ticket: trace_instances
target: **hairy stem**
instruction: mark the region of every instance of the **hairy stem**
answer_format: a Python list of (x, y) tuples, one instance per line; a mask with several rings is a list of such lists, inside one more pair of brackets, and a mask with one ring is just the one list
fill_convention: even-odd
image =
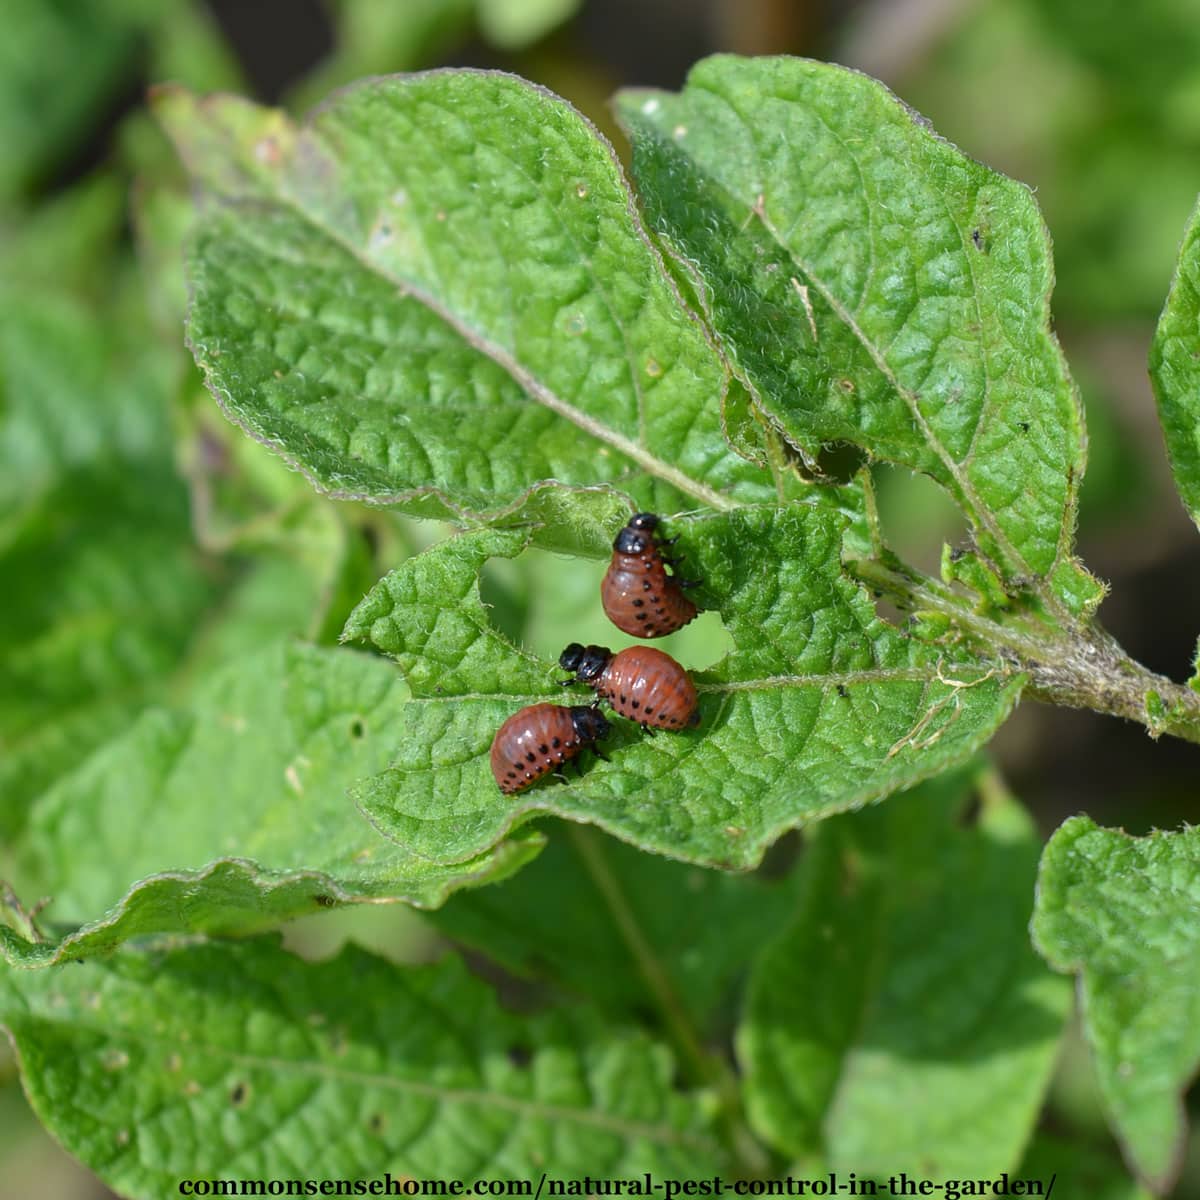
[(1029, 676), (1028, 696), (1048, 703), (1088, 709), (1142, 723), (1154, 738), (1165, 733), (1200, 744), (1200, 694), (1151, 671), (1132, 659), (1104, 629), (1093, 622), (1060, 629), (1041, 623), (996, 621), (974, 611), (969, 600), (929, 580), (874, 560), (858, 560), (846, 565), (856, 578), (907, 608), (936, 612), (948, 618), (957, 632)]

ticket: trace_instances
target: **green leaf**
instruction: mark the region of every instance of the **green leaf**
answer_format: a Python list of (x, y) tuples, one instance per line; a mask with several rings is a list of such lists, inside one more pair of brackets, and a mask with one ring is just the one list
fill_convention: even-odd
[(447, 868), (411, 856), (378, 836), (355, 811), (346, 791), (352, 780), (380, 769), (409, 734), (405, 708), (406, 690), (391, 665), (353, 652), (279, 644), (228, 666), (197, 685), (191, 705), (184, 711), (151, 710), (123, 737), (109, 744), (39, 800), (31, 813), (22, 866), (39, 891), (54, 895), (48, 916), (59, 927), (82, 926), (60, 941), (25, 947), (8, 939), (10, 953), (29, 965), (101, 953), (128, 937), (161, 931), (245, 932), (338, 903), (395, 899), (434, 907), (455, 887), (496, 877), (519, 866), (540, 848), (539, 838), (526, 838)]
[[(843, 68), (795, 59), (717, 56), (696, 66), (682, 93), (626, 93), (619, 108), (634, 143), (634, 176), (653, 225), (703, 282), (707, 309), (728, 359), (752, 389), (757, 406), (811, 459), (827, 443), (844, 442), (931, 476), (946, 488), (968, 517), (978, 542), (1015, 590), (1038, 585), (1046, 602), (1078, 611), (1079, 569), (1071, 559), (1076, 489), (1084, 464), (1082, 420), (1066, 367), (1048, 324), (1052, 269), (1046, 232), (1028, 189), (964, 157), (877, 82)], [(1100, 599), (1094, 584), (1084, 592), (1091, 607)]]
[(1037, 834), (1025, 811), (974, 769), (943, 777), (880, 808), (827, 822), (816, 831), (802, 861), (806, 887), (793, 927), (766, 949), (755, 972), (737, 1050), (744, 1067), (748, 1114), (756, 1130), (787, 1155), (821, 1154), (831, 1169), (885, 1177), (901, 1172), (931, 1180), (993, 1177), (1017, 1167), (1050, 1078), (1070, 999), (1069, 990), (1040, 964), (1028, 944), (1027, 925), (1038, 850)]
[(1200, 830), (1136, 837), (1098, 827), (1085, 816), (1065, 821), (1044, 850), (1033, 930), (1036, 947), (1056, 969), (1078, 974), (1081, 1015), (1107, 1111), (1128, 1161), (1153, 1192), (1168, 1191), (1179, 1171), (1186, 1133), (1182, 1094), (1200, 1066), (1200, 936), (1194, 916), (1200, 897)]
[(583, 828), (554, 829), (546, 850), (529, 867), (501, 885), (459, 893), (428, 918), (442, 932), (484, 953), (516, 974), (545, 979), (625, 1016), (643, 1017), (648, 1008), (663, 1007), (671, 1019), (677, 1012), (703, 1033), (709, 1030), (733, 997), (733, 988), (755, 948), (782, 924), (795, 902), (792, 882), (709, 871), (647, 855)]
[(264, 940), (244, 944), (197, 945), (159, 954), (120, 953), (111, 961), (36, 973), (0, 971), (0, 1020), (14, 1041), (31, 1104), (59, 1141), (124, 1196), (154, 1200), (177, 1191), (179, 1180), (383, 1179), (384, 1175), (463, 1180), (599, 1177), (691, 1177), (716, 1174), (724, 1158), (706, 1120), (702, 1098), (672, 1090), (670, 1055), (645, 1037), (607, 1031), (585, 1012), (569, 1010), (528, 1018), (514, 1017), (454, 958), (433, 966), (400, 968), (350, 947), (329, 963), (305, 963)]
[[(345, 637), (365, 639), (398, 659), (414, 695), (408, 735), (393, 751), (390, 768), (359, 789), (360, 804), (383, 833), (418, 853), (445, 863), (477, 854), (539, 810), (590, 823), (640, 847), (684, 860), (733, 868), (751, 867), (784, 830), (869, 802), (965, 758), (991, 735), (1015, 702), (1024, 680), (997, 663), (948, 660), (933, 648), (905, 639), (877, 617), (867, 593), (840, 574), (839, 553), (845, 520), (828, 510), (797, 506), (755, 509), (675, 524), (690, 568), (706, 582), (697, 593), (702, 607), (720, 610), (735, 649), (712, 670), (697, 674), (701, 721), (695, 730), (650, 738), (620, 720), (606, 749), (612, 761), (589, 763), (579, 783), (549, 780), (513, 797), (499, 793), (488, 765), (489, 746), (499, 724), (523, 705), (543, 701), (586, 703), (592, 692), (563, 694), (560, 669), (514, 648), (491, 626), (478, 598), (477, 574), (489, 556), (515, 554), (526, 535), (486, 530), (445, 541), (393, 571), (367, 595), (346, 626)], [(591, 567), (598, 588), (603, 568)]]
[(198, 222), (189, 268), (193, 300), (188, 329), (194, 354), (226, 415), (300, 468), (321, 491), (400, 505), (420, 515), (512, 512), (555, 481), (584, 491), (572, 503), (606, 522), (614, 512), (612, 487), (655, 512), (773, 498), (768, 477), (726, 446), (719, 417), (726, 373), (702, 326), (686, 310), (638, 220), (613, 152), (577, 112), (542, 90), (508, 76), (468, 71), (371, 81), (340, 93), (300, 128), (275, 113), (220, 96), (201, 102), (175, 90), (159, 94), (158, 112), (210, 200)]
[(1167, 300), (1159, 321), (1150, 354), (1150, 369), (1172, 469), (1180, 495), (1194, 522), (1200, 525), (1200, 208), (1198, 204), (1189, 222), (1179, 254), (1178, 264)]

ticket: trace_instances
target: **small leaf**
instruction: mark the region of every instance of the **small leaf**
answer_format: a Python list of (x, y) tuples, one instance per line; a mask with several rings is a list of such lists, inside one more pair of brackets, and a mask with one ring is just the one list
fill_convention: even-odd
[(1179, 254), (1178, 265), (1157, 329), (1150, 353), (1150, 369), (1172, 469), (1178, 490), (1194, 522), (1200, 525), (1200, 205), (1190, 219)]
[(1048, 326), (1052, 269), (1046, 232), (1028, 189), (965, 158), (874, 80), (843, 68), (795, 59), (717, 56), (695, 66), (682, 93), (635, 92), (624, 95), (619, 110), (634, 142), (634, 174), (653, 225), (704, 281), (706, 307), (729, 360), (753, 390), (756, 405), (812, 459), (824, 443), (845, 442), (933, 477), (951, 493), (971, 522), (980, 544), (1015, 589), (1039, 583), (1048, 602), (1074, 607), (1077, 590), (1052, 577), (1061, 566), (1082, 574), (1071, 558), (1076, 494), (1084, 463), (1082, 419), (1062, 356)]
[(109, 961), (40, 972), (0, 971), (0, 1021), (14, 1041), (30, 1103), (58, 1140), (123, 1196), (155, 1200), (178, 1191), (179, 1180), (369, 1180), (405, 1174), (417, 1179), (505, 1179), (655, 1176), (682, 1179), (716, 1175), (724, 1157), (706, 1119), (701, 1097), (672, 1090), (670, 1055), (647, 1038), (608, 1031), (584, 1011), (567, 1010), (530, 1018), (513, 1017), (455, 958), (428, 967), (398, 967), (350, 947), (329, 963), (306, 963), (261, 940), (244, 944), (198, 945), (152, 954), (120, 953)]
[(733, 1002), (733, 986), (756, 946), (782, 924), (795, 902), (793, 882), (708, 871), (642, 853), (584, 828), (554, 829), (546, 850), (527, 868), (499, 886), (460, 892), (428, 918), (442, 933), (470, 945), (517, 974), (545, 979), (626, 1016), (644, 1017), (646, 1010), (666, 1004), (681, 1011), (701, 1032), (709, 1030), (722, 1007)]
[(514, 648), (491, 626), (478, 598), (477, 573), (489, 556), (515, 554), (524, 535), (483, 530), (443, 542), (384, 577), (352, 615), (344, 636), (367, 639), (399, 660), (412, 687), (411, 720), (387, 770), (357, 789), (362, 807), (382, 832), (419, 854), (445, 863), (477, 854), (540, 810), (598, 825), (634, 845), (685, 860), (732, 868), (752, 867), (769, 844), (788, 829), (872, 801), (963, 759), (991, 735), (1017, 698), (1024, 680), (998, 663), (947, 659), (936, 649), (904, 638), (878, 618), (866, 593), (840, 574), (839, 553), (845, 520), (829, 510), (796, 504), (782, 509), (753, 509), (675, 524), (690, 569), (706, 581), (697, 594), (702, 607), (719, 610), (736, 647), (718, 666), (695, 676), (701, 696), (699, 728), (650, 738), (619, 719), (607, 749), (611, 762), (589, 762), (580, 781), (561, 784), (551, 778), (514, 797), (499, 793), (487, 760), (497, 727), (521, 706), (541, 701), (587, 703), (593, 693), (563, 693), (558, 669)]
[(1104, 1102), (1128, 1162), (1151, 1190), (1161, 1194), (1171, 1188), (1180, 1168), (1186, 1132), (1182, 1095), (1200, 1065), (1200, 930), (1194, 918), (1200, 895), (1200, 830), (1137, 837), (1098, 827), (1085, 816), (1066, 820), (1045, 848), (1040, 871), (1033, 932), (1037, 948), (1054, 968), (1078, 974), (1081, 1015)]
[(553, 481), (582, 489), (579, 506), (615, 487), (656, 512), (772, 497), (769, 481), (723, 442), (720, 414), (726, 372), (700, 324), (687, 312), (641, 226), (612, 151), (578, 113), (549, 93), (506, 75), (440, 72), (364, 83), (339, 93), (302, 128), (269, 111), (221, 96), (202, 101), (172, 90), (159, 94), (158, 112), (210, 199), (198, 222), (189, 268), (193, 298), (188, 334), (197, 360), (225, 413), (304, 472), (321, 491), (404, 506), (419, 515), (511, 512)]
[(1069, 1003), (1069, 991), (1036, 960), (1026, 932), (1038, 844), (1032, 824), (1020, 806), (994, 788), (981, 793), (977, 819), (971, 811), (974, 769), (942, 777), (880, 808), (825, 822), (816, 832), (801, 863), (807, 886), (793, 927), (767, 948), (756, 969), (738, 1045), (752, 1125), (782, 1152), (792, 1156), (818, 1153), (831, 1169), (885, 1177), (902, 1171), (929, 1180), (996, 1176), (1017, 1166), (1049, 1081)]
[(46, 916), (57, 926), (82, 926), (58, 943), (8, 947), (22, 962), (39, 963), (104, 952), (126, 937), (164, 931), (244, 932), (338, 903), (398, 899), (434, 907), (455, 887), (504, 874), (528, 860), (541, 846), (537, 837), (475, 857), (450, 870), (410, 856), (377, 835), (356, 812), (345, 791), (352, 780), (380, 769), (406, 736), (405, 689), (392, 666), (356, 653), (279, 644), (226, 667), (198, 686), (188, 711), (150, 710), (122, 739), (115, 740), (44, 796), (32, 810), (22, 863), (38, 892), (54, 895)]

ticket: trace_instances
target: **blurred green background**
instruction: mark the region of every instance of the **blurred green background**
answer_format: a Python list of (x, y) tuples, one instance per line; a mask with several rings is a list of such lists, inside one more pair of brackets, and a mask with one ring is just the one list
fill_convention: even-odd
[[(188, 205), (183, 177), (144, 108), (147, 87), (161, 80), (235, 91), (300, 111), (342, 83), (364, 75), (452, 64), (505, 68), (567, 96), (621, 146), (606, 101), (622, 85), (680, 86), (689, 65), (711, 51), (799, 54), (846, 63), (881, 78), (969, 154), (1033, 186), (1053, 235), (1057, 268), (1055, 321), (1084, 398), (1091, 444), (1078, 541), (1086, 563), (1113, 587), (1100, 616), (1136, 659), (1177, 679), (1185, 676), (1200, 623), (1200, 552), (1170, 481), (1144, 366), (1183, 225), (1200, 189), (1200, 0), (480, 0), (5, 0), (0, 55), (0, 579), (0, 879), (8, 872), (3, 844), (19, 830), (28, 801), (151, 702), (178, 700), (212, 666), (280, 630), (332, 643), (350, 606), (382, 571), (444, 531), (314, 497), (300, 479), (224, 423), (203, 391), (181, 341), (184, 289), (178, 255)], [(1077, 810), (1133, 832), (1194, 820), (1198, 748), (1150, 741), (1140, 729), (1098, 716), (1024, 705), (993, 746), (1010, 784), (1047, 832)], [(484, 588), (499, 627), (546, 656), (568, 642), (608, 639), (591, 572), (544, 552), (490, 570)], [(104, 1197), (108, 1191), (54, 1147), (26, 1109), (8, 1052), (0, 1043), (0, 1199)], [(407, 960), (437, 953), (438, 933), (418, 916), (396, 908), (332, 913), (291, 928), (289, 945), (322, 956), (348, 936)], [(928, 482), (897, 471), (879, 473), (886, 528), (907, 558), (935, 571), (941, 542), (962, 537), (962, 521)], [(1080, 1140), (1105, 1165), (1112, 1154), (1082, 1054), (1069, 1043), (1045, 1122), (1047, 1132)], [(710, 615), (672, 639), (685, 662), (708, 666), (725, 648), (719, 619)], [(1178, 1195), (1200, 1195), (1200, 1153), (1193, 1149)]]

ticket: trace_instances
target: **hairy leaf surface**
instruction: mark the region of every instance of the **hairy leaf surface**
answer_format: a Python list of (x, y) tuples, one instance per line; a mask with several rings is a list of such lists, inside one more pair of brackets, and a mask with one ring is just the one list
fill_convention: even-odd
[(1185, 505), (1195, 522), (1200, 525), (1200, 209), (1199, 205), (1193, 213), (1184, 236), (1174, 279), (1158, 325), (1150, 356), (1151, 375), (1154, 382), (1159, 414), (1177, 487)]
[(513, 870), (539, 849), (539, 838), (527, 838), (449, 869), (412, 857), (374, 832), (347, 797), (349, 783), (384, 766), (406, 735), (405, 688), (390, 665), (353, 652), (278, 644), (218, 671), (197, 688), (192, 704), (184, 711), (151, 710), (122, 738), (111, 743), (42, 798), (31, 813), (24, 865), (37, 890), (55, 897), (46, 917), (57, 927), (82, 926), (62, 941), (27, 946), (8, 938), (9, 952), (28, 965), (104, 952), (128, 937), (154, 932), (233, 932), (257, 929), (341, 902), (399, 899), (435, 906), (456, 886)]
[(1156, 1193), (1168, 1191), (1180, 1167), (1187, 1133), (1182, 1094), (1200, 1066), (1200, 931), (1194, 918), (1200, 899), (1200, 830), (1135, 837), (1100, 827), (1084, 816), (1065, 821), (1046, 847), (1041, 866), (1033, 931), (1038, 949), (1056, 969), (1078, 974), (1081, 1013), (1104, 1101), (1129, 1163)]
[(896, 798), (884, 807), (827, 822), (815, 832), (802, 861), (806, 889), (792, 928), (769, 946), (757, 966), (738, 1043), (751, 1121), (761, 1135), (789, 1156), (819, 1153), (832, 1169), (883, 1177), (902, 1171), (930, 1180), (997, 1175), (1017, 1167), (1049, 1081), (1069, 1003), (1069, 991), (1041, 965), (1028, 944), (1027, 925), (1039, 844), (1032, 823), (1017, 803), (993, 790), (981, 794), (977, 819), (970, 814), (974, 770), (952, 774)]
[(619, 718), (606, 749), (611, 762), (588, 762), (581, 779), (563, 784), (551, 777), (513, 797), (499, 793), (488, 765), (489, 745), (498, 726), (521, 706), (542, 701), (587, 703), (593, 693), (558, 688), (561, 671), (511, 646), (490, 624), (478, 597), (477, 572), (489, 556), (516, 554), (526, 535), (484, 530), (443, 542), (391, 573), (370, 592), (346, 625), (345, 637), (365, 639), (398, 659), (413, 692), (408, 735), (395, 751), (388, 769), (358, 790), (363, 808), (383, 832), (419, 854), (445, 862), (477, 854), (539, 810), (595, 824), (640, 847), (695, 862), (742, 869), (757, 862), (766, 846), (788, 828), (875, 800), (965, 757), (992, 733), (1014, 703), (1024, 680), (997, 664), (945, 659), (936, 649), (904, 638), (878, 618), (865, 591), (840, 575), (839, 555), (844, 519), (827, 510), (797, 505), (784, 508), (744, 508), (728, 515), (676, 523), (690, 569), (706, 581), (696, 594), (703, 608), (719, 609), (735, 649), (711, 671), (698, 673), (701, 724), (687, 732), (649, 737)]
[(302, 127), (244, 102), (218, 97), (200, 103), (177, 91), (160, 97), (159, 111), (210, 201), (198, 223), (189, 268), (193, 297), (188, 336), (212, 391), (229, 416), (295, 464), (323, 491), (405, 506), (421, 514), (504, 511), (528, 501), (549, 481), (587, 488), (617, 487), (644, 507), (671, 512), (699, 502), (720, 507), (773, 494), (765, 475), (728, 448), (719, 418), (726, 372), (701, 326), (685, 309), (641, 226), (612, 151), (578, 113), (549, 93), (509, 76), (463, 71), (376, 80), (340, 92)]
[(938, 479), (962, 507), (978, 539), (1014, 589), (1049, 580), (1045, 597), (1075, 610), (1100, 598), (1071, 558), (1076, 489), (1084, 464), (1082, 421), (1066, 367), (1048, 324), (1052, 269), (1046, 232), (1028, 188), (963, 157), (877, 82), (843, 68), (795, 59), (718, 56), (696, 65), (682, 93), (632, 92), (619, 107), (634, 142), (634, 175), (653, 224), (702, 281), (707, 310), (731, 362), (753, 391), (756, 403), (796, 446), (814, 459), (823, 443), (847, 442)]
[(261, 939), (243, 944), (199, 945), (143, 955), (125, 951), (108, 961), (41, 972), (0, 971), (0, 1022), (13, 1038), (31, 1105), (63, 1145), (123, 1195), (153, 1200), (178, 1191), (179, 1180), (371, 1180), (389, 1173), (421, 1179), (536, 1179), (542, 1171), (558, 1178), (655, 1176), (680, 1179), (717, 1173), (724, 1158), (706, 1120), (702, 1098), (672, 1089), (670, 1055), (647, 1038), (605, 1030), (587, 1012), (568, 1010), (531, 1018), (514, 1017), (454, 958), (433, 966), (401, 968), (349, 947), (334, 961), (307, 964)]

